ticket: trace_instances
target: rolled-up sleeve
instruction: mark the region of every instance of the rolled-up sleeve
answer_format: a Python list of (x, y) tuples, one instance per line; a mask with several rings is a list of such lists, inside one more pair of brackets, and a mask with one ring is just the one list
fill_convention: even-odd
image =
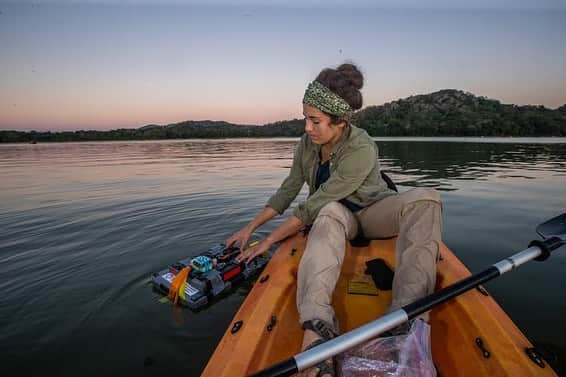
[(300, 191), (305, 181), (301, 163), (302, 159), (302, 154), (304, 149), (303, 144), (303, 138), (295, 148), (292, 166), (288, 176), (285, 179), (275, 194), (270, 197), (266, 205), (272, 208), (281, 214), (289, 207)]
[(377, 162), (377, 151), (373, 146), (367, 145), (346, 154), (337, 162), (336, 170), (332, 172), (328, 180), (323, 184), (305, 201), (299, 204), (295, 209), (293, 214), (306, 224), (311, 224), (315, 219), (322, 207), (333, 201), (338, 201), (347, 197), (356, 191), (363, 183), (375, 166)]

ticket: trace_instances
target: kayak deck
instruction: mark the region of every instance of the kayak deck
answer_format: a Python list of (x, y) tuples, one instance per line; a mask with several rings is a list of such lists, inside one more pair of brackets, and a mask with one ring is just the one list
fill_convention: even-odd
[[(295, 300), (297, 270), (307, 239), (299, 234), (283, 243), (276, 252), (238, 311), (203, 372), (203, 376), (225, 377), (250, 375), (300, 352), (303, 332), (299, 323)], [(531, 344), (491, 296), (475, 288), (433, 309), (430, 315), (432, 351), (434, 362), (440, 376), (556, 376), (548, 364), (543, 369), (529, 359), (525, 351)], [(391, 303), (391, 291), (378, 291), (378, 296), (347, 294), (348, 280), (363, 276), (366, 261), (377, 258), (383, 258), (391, 267), (395, 264), (395, 239), (373, 241), (366, 247), (351, 247), (348, 243), (341, 274), (334, 293), (333, 303), (342, 333), (352, 330), (381, 316)], [(470, 275), (469, 271), (443, 243), (437, 273), (437, 290), (445, 287)], [(491, 355), (487, 359), (476, 343), (478, 337)]]

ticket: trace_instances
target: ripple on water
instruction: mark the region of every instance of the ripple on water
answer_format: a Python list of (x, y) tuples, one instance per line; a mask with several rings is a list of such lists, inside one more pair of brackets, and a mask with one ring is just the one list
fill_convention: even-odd
[[(246, 285), (198, 314), (160, 303), (148, 284), (150, 274), (177, 260), (200, 253), (247, 223), (286, 177), (297, 139), (218, 140), (0, 145), (0, 173), (3, 181), (0, 191), (0, 313), (0, 354), (7, 367), (19, 367), (21, 374), (71, 375), (89, 365), (86, 375), (116, 374), (137, 375), (148, 373), (142, 364), (149, 355), (154, 361), (149, 374), (186, 372), (184, 366), (191, 363), (197, 376), (249, 289)], [(500, 140), (431, 140), (401, 141), (379, 138), (380, 163), (402, 190), (420, 186), (437, 188), (441, 193), (445, 221), (444, 240), (468, 266), (481, 268), (527, 244), (534, 235), (533, 225), (565, 209), (566, 144), (530, 142), (511, 143)], [(566, 344), (551, 323), (560, 323), (565, 309), (554, 294), (556, 285), (566, 284), (566, 277), (552, 264), (539, 264), (536, 268), (537, 303), (545, 316), (543, 321), (529, 320), (530, 299), (516, 295), (527, 280), (510, 276), (507, 283), (493, 282), (489, 289), (529, 337), (557, 345), (561, 355), (565, 355)], [(284, 219), (280, 217), (258, 231), (258, 236), (265, 235)], [(128, 350), (118, 355), (111, 349)], [(565, 258), (558, 256), (555, 263), (562, 263)], [(303, 188), (299, 201), (307, 195)]]

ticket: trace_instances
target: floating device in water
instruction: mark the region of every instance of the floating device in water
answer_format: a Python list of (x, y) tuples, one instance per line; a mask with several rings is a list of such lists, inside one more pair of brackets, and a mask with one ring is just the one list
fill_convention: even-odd
[(191, 267), (185, 286), (184, 294), (179, 294), (178, 303), (194, 310), (207, 305), (212, 298), (230, 290), (233, 286), (258, 274), (268, 262), (270, 256), (262, 255), (258, 256), (249, 263), (241, 263), (236, 260), (236, 256), (239, 255), (239, 247), (233, 247), (227, 248), (224, 244), (216, 244), (200, 255), (184, 259), (172, 264), (168, 268), (152, 274), (151, 279), (154, 288), (167, 296), (172, 282), (176, 275), (187, 266)]

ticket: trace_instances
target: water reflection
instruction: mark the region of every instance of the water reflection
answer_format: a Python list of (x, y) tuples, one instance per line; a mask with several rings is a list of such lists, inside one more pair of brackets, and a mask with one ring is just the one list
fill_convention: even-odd
[[(17, 368), (20, 374), (74, 375), (80, 369), (82, 375), (151, 375), (187, 372), (187, 364), (193, 366), (189, 375), (198, 376), (251, 285), (245, 285), (200, 313), (175, 310), (160, 303), (147, 283), (150, 273), (162, 269), (168, 263), (197, 254), (247, 223), (287, 175), (297, 139), (245, 139), (237, 140), (200, 140), (0, 145), (0, 287), (3, 291), (0, 308), (0, 364), (10, 371)], [(563, 194), (566, 178), (566, 144), (496, 143), (478, 142), (399, 141), (377, 139), (382, 167), (405, 189), (411, 186), (428, 186), (442, 190), (446, 222), (444, 239), (467, 265), (482, 267), (526, 243), (533, 223), (564, 208)], [(534, 291), (546, 320), (530, 320), (527, 303), (513, 280), (499, 282), (498, 300), (529, 336), (559, 345), (564, 351), (566, 344), (549, 323), (559, 323), (564, 312), (557, 286), (566, 284), (559, 268), (564, 261), (558, 253), (555, 263), (535, 265), (538, 270), (520, 289)], [(265, 235), (283, 218), (278, 218), (257, 233)], [(143, 362), (149, 357), (157, 362), (148, 368)], [(112, 349), (129, 350), (118, 355)], [(114, 348), (107, 347), (110, 338)]]
[(432, 187), (444, 191), (452, 191), (457, 190), (461, 187), (458, 181), (503, 179), (510, 178), (535, 179), (542, 176), (566, 177), (566, 144), (550, 144), (482, 143), (410, 142), (378, 141), (383, 169), (390, 172), (395, 181), (404, 186), (419, 187)]
[[(0, 166), (6, 178), (3, 185), (3, 190), (31, 188), (35, 185), (56, 185), (62, 181), (84, 183), (95, 173), (97, 181), (108, 182), (118, 180), (129, 181), (132, 177), (145, 176), (169, 178), (185, 174), (206, 180), (210, 179), (210, 175), (220, 174), (228, 178), (242, 171), (276, 172), (278, 168), (289, 168), (296, 139), (257, 139), (237, 140), (201, 140), (158, 142), (126, 142), (17, 145), (4, 145), (0, 147)], [(538, 172), (559, 176), (566, 176), (566, 144), (539, 144), (468, 142), (406, 142), (378, 140), (381, 164), (401, 185), (434, 187), (443, 190), (458, 190), (457, 180), (484, 180), (488, 177), (535, 179)], [(203, 184), (203, 188), (209, 188), (215, 185)]]

